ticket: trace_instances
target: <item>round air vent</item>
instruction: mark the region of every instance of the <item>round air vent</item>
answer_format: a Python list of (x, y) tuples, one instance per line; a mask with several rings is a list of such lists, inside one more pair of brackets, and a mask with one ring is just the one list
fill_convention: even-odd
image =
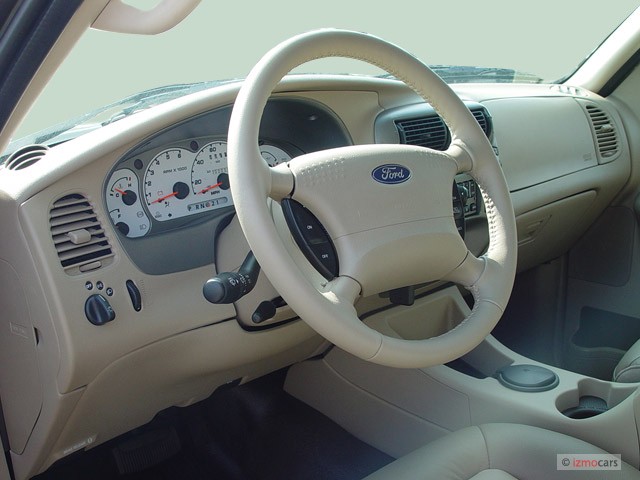
[(42, 145), (29, 145), (20, 148), (10, 155), (7, 159), (5, 165), (10, 170), (19, 170), (30, 166), (42, 159), (49, 149), (49, 147)]

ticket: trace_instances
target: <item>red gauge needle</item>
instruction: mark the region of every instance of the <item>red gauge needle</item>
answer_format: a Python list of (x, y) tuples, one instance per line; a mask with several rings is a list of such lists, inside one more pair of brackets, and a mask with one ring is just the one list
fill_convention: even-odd
[(122, 195), (126, 195), (127, 193), (127, 192), (122, 190), (118, 188), (115, 188), (114, 186), (114, 190)]
[(174, 196), (178, 195), (179, 192), (173, 192), (169, 194), (168, 194), (157, 199), (151, 202), (151, 204), (159, 203), (160, 202)]
[(209, 186), (205, 188), (198, 192), (198, 194), (202, 194), (207, 192), (212, 189), (220, 186), (224, 183), (223, 182), (219, 182), (214, 185)]

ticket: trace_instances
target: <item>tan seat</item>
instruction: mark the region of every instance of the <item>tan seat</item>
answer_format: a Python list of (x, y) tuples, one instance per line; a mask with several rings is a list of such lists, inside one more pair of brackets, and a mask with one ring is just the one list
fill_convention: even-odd
[(366, 480), (468, 480), (511, 480), (518, 479), (565, 480), (578, 479), (583, 480), (640, 479), (640, 471), (622, 461), (621, 470), (605, 471), (581, 471), (558, 470), (558, 454), (603, 454), (608, 453), (597, 447), (572, 437), (536, 427), (513, 424), (488, 424), (466, 428), (447, 435), (397, 460), (366, 478)]
[(631, 383), (640, 382), (640, 339), (633, 345), (632, 345), (619, 362), (614, 370), (613, 381), (620, 382)]

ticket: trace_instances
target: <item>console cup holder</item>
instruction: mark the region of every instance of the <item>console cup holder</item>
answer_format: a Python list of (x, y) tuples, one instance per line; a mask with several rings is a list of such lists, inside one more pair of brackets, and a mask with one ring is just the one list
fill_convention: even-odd
[(577, 388), (562, 393), (556, 400), (556, 406), (559, 412), (572, 419), (579, 420), (591, 418), (606, 412), (612, 409), (627, 398), (635, 391), (637, 386), (620, 384), (589, 378), (579, 382)]
[(593, 417), (605, 412), (609, 409), (606, 401), (599, 397), (588, 395), (586, 395), (579, 398), (579, 402), (577, 406), (571, 407), (562, 411), (563, 415), (573, 419), (584, 419)]

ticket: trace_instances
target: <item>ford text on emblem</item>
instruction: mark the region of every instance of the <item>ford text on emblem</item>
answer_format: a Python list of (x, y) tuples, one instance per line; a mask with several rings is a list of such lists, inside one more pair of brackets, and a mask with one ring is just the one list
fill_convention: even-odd
[(397, 184), (405, 182), (411, 178), (411, 171), (407, 168), (401, 165), (395, 164), (387, 164), (376, 167), (372, 172), (372, 178), (376, 181), (383, 184)]

